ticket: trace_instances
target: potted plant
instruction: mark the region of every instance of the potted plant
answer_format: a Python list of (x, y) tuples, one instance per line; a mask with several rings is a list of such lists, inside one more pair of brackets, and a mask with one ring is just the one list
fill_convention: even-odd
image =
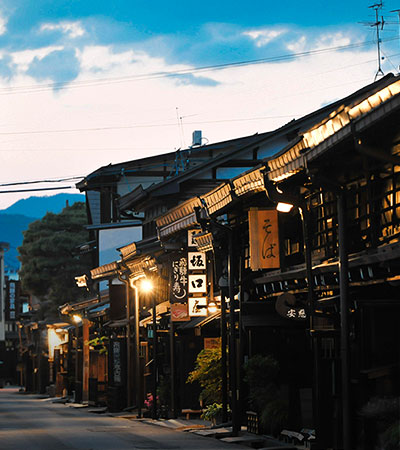
[[(202, 419), (210, 421), (212, 425), (216, 425), (220, 423), (221, 423), (222, 417), (223, 406), (222, 403), (216, 403), (216, 402), (209, 405), (207, 405), (203, 412), (201, 416)], [(228, 407), (228, 412), (230, 412), (230, 410)]]

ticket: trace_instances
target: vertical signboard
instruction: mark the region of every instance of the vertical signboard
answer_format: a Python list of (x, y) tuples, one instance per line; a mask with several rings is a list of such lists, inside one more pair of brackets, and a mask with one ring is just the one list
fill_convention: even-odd
[(172, 260), (172, 277), (171, 282), (170, 303), (179, 303), (186, 302), (188, 293), (187, 289), (188, 281), (188, 272), (187, 259), (186, 255), (180, 255)]
[(191, 317), (206, 316), (208, 315), (207, 306), (207, 298), (205, 297), (197, 297), (193, 298), (189, 298), (188, 304), (189, 314)]
[(195, 236), (200, 233), (201, 233), (201, 230), (199, 229), (190, 229), (192, 230), (188, 230), (187, 240), (188, 240), (188, 248), (197, 247), (197, 244), (195, 240)]
[(7, 280), (6, 289), (5, 315), (5, 321), (12, 321), (17, 319), (18, 313), (19, 301), (18, 303), (19, 291), (19, 281), (13, 280)]
[(278, 224), (278, 212), (274, 209), (265, 210), (255, 209), (249, 210), (249, 235), (250, 257), (250, 266), (251, 270), (280, 268), (280, 263), (279, 233)]
[(192, 270), (205, 270), (206, 268), (206, 254), (202, 252), (188, 252), (188, 267), (189, 271)]
[(206, 274), (190, 274), (188, 280), (189, 278), (189, 293), (192, 294), (203, 294), (207, 293), (207, 285)]

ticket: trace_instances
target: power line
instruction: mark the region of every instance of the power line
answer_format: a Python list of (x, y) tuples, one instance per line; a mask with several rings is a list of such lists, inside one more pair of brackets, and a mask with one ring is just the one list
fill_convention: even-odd
[(69, 189), (76, 188), (73, 186), (64, 186), (62, 187), (56, 187), (28, 189), (14, 190), (0, 191), (0, 194), (19, 193), (28, 192), (44, 191), (57, 190)]
[[(0, 135), (16, 135), (58, 133), (85, 132), (115, 130), (139, 128), (175, 127), (177, 123), (159, 123), (157, 124), (142, 124), (122, 126), (95, 127), (89, 128), (58, 129), (52, 130), (29, 130), (10, 132), (0, 132)], [(246, 121), (259, 120), (274, 119), (279, 118), (290, 118), (294, 115), (278, 115), (276, 116), (271, 116), (247, 118), (231, 119), (225, 119), (208, 121), (204, 121), (186, 122), (187, 125), (206, 124), (214, 123)]]
[[(57, 88), (69, 89), (73, 88), (88, 87), (125, 82), (141, 81), (152, 79), (165, 78), (198, 73), (222, 70), (227, 68), (242, 67), (252, 65), (263, 64), (271, 62), (278, 62), (304, 57), (323, 54), (332, 52), (360, 48), (376, 44), (375, 40), (361, 42), (338, 46), (324, 48), (289, 54), (250, 60), (245, 60), (234, 62), (183, 69), (172, 71), (168, 71), (147, 73), (122, 77), (105, 78), (94, 80), (68, 81), (50, 83), (38, 85), (31, 85), (0, 88), (0, 95), (8, 95), (22, 93), (32, 93), (50, 90)], [(380, 42), (387, 42), (397, 40), (398, 36), (393, 38), (380, 39)]]
[(57, 179), (52, 180), (48, 179), (40, 180), (28, 181), (18, 182), (6, 183), (0, 184), (0, 187), (12, 186), (21, 185), (48, 183), (54, 183), (63, 182), (67, 181), (80, 180), (84, 178), (84, 176), (79, 176), (81, 177), (72, 177)]

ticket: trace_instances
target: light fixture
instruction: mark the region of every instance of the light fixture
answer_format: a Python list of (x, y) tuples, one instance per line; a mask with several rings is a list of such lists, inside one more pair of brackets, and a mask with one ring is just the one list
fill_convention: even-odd
[(217, 312), (218, 308), (216, 303), (214, 302), (210, 302), (208, 305), (208, 309), (209, 313), (213, 314)]
[(144, 292), (149, 292), (153, 290), (153, 283), (148, 279), (143, 279), (140, 285), (141, 290)]
[(286, 213), (290, 212), (293, 207), (293, 205), (288, 203), (280, 202), (279, 201), (276, 207), (277, 211), (281, 212)]
[(76, 314), (75, 313), (72, 317), (72, 319), (76, 324), (80, 324), (78, 323), (82, 322), (82, 320), (81, 316), (80, 316)]

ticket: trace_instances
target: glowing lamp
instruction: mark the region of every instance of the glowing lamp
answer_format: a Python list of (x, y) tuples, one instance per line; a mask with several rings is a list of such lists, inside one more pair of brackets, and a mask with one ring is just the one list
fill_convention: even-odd
[(82, 320), (81, 316), (77, 315), (73, 315), (72, 318), (73, 321), (77, 324), (79, 324)]
[(215, 302), (210, 302), (208, 305), (208, 311), (212, 314), (216, 312), (217, 312), (217, 306)]
[(276, 209), (280, 212), (286, 213), (290, 212), (293, 207), (293, 205), (288, 203), (279, 202), (276, 207)]
[(152, 282), (148, 279), (145, 279), (141, 282), (140, 287), (143, 292), (149, 292), (153, 290), (153, 286)]

